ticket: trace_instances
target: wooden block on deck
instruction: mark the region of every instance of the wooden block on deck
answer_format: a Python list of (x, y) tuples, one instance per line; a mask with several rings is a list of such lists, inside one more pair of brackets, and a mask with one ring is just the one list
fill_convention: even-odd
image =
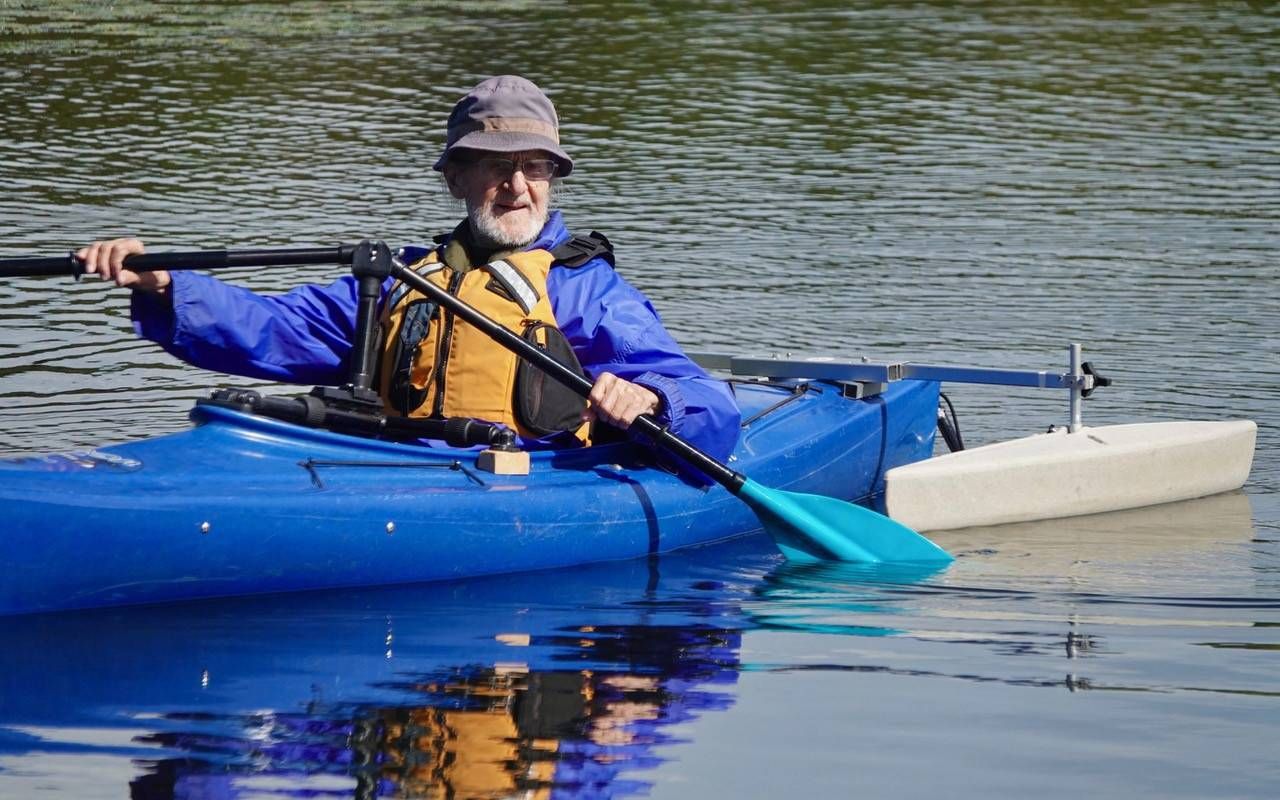
[(481, 452), (478, 456), (476, 465), (478, 469), (501, 475), (527, 475), (530, 471), (530, 458), (528, 452), (517, 450), (506, 451), (489, 449)]

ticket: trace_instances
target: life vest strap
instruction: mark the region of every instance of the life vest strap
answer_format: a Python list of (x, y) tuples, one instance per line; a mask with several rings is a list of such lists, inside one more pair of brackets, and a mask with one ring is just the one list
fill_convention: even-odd
[(575, 235), (565, 242), (550, 250), (556, 264), (572, 268), (580, 267), (596, 257), (603, 257), (612, 266), (616, 266), (612, 245), (605, 235), (595, 231), (585, 236)]

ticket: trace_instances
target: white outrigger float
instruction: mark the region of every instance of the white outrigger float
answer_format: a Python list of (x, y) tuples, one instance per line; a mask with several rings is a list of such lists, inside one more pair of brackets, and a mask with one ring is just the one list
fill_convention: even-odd
[(1257, 425), (1251, 420), (1154, 422), (1086, 427), (1082, 421), (1082, 401), (1096, 389), (1111, 383), (1081, 361), (1081, 345), (1072, 343), (1068, 372), (993, 369), (896, 362), (843, 361), (827, 357), (734, 356), (706, 353), (693, 356), (704, 367), (733, 375), (760, 376), (780, 380), (827, 380), (843, 382), (859, 396), (867, 396), (898, 380), (916, 380), (1069, 390), (1070, 394), (1070, 424), (1051, 428), (1048, 432), (953, 452), (889, 470), (885, 475), (884, 509), (891, 518), (917, 531), (934, 531), (1093, 514), (1187, 500), (1239, 489), (1248, 477), (1254, 453)]

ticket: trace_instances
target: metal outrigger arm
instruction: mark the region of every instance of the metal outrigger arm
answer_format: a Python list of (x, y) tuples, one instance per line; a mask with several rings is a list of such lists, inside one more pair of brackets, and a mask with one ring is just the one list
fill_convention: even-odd
[(1096, 389), (1111, 385), (1112, 381), (1095, 370), (1090, 362), (1081, 362), (1081, 344), (1071, 343), (1069, 349), (1069, 370), (1064, 373), (1041, 370), (1017, 370), (901, 362), (872, 362), (868, 360), (849, 361), (826, 356), (762, 355), (735, 355), (705, 352), (691, 353), (691, 358), (705, 369), (727, 372), (736, 376), (754, 376), (775, 379), (802, 379), (853, 382), (874, 387), (902, 380), (930, 380), (949, 383), (962, 383), (1070, 390), (1070, 433), (1082, 428), (1082, 401), (1090, 396)]

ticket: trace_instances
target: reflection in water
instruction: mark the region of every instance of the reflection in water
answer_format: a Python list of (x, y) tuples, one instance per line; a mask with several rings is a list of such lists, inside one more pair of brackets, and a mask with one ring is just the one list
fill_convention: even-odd
[[(683, 781), (726, 747), (745, 749), (794, 723), (794, 702), (817, 696), (825, 722), (817, 738), (850, 744), (865, 771), (936, 728), (947, 737), (983, 711), (970, 698), (1032, 706), (1068, 727), (1033, 725), (1035, 736), (1070, 754), (1075, 716), (1126, 719), (1100, 706), (1061, 706), (1061, 699), (1087, 695), (1165, 699), (1130, 707), (1135, 724), (1158, 727), (1172, 708), (1195, 719), (1264, 718), (1280, 693), (1267, 657), (1276, 647), (1277, 594), (1254, 554), (1248, 500), (1239, 494), (1117, 514), (945, 534), (962, 558), (943, 571), (833, 564), (795, 566), (782, 563), (766, 537), (753, 537), (653, 559), (449, 584), (284, 596), (0, 619), (0, 788), (20, 786), (25, 771), (48, 783), (60, 759), (124, 761), (119, 780), (97, 796), (117, 797), (126, 783), (135, 798), (361, 797), (629, 797), (652, 793), (674, 769)], [(1246, 758), (1257, 731), (1244, 722), (1226, 728), (1217, 758)], [(966, 728), (974, 746), (1008, 748), (1007, 730)], [(813, 743), (799, 740), (776, 744), (787, 758), (804, 758)], [(882, 720), (868, 726), (836, 722), (845, 716)], [(1124, 726), (1100, 741), (1123, 747)], [(736, 735), (737, 719), (766, 718)], [(693, 748), (698, 758), (673, 757), (673, 748)]]
[(1009, 585), (1028, 584), (1042, 586), (1045, 579), (1066, 582), (1075, 589), (1122, 580), (1137, 585), (1149, 580), (1154, 586), (1165, 583), (1160, 566), (1211, 553), (1224, 543), (1241, 545), (1254, 537), (1254, 514), (1248, 494), (1237, 491), (1194, 500), (1102, 514), (932, 533), (930, 537), (942, 542), (960, 557), (982, 562), (984, 576), (997, 577)]
[[(288, 780), (301, 774), (350, 777), (357, 798), (623, 797), (646, 792), (647, 782), (621, 775), (651, 769), (663, 761), (653, 747), (674, 741), (666, 728), (703, 712), (726, 709), (733, 701), (727, 687), (736, 682), (738, 631), (695, 626), (681, 627), (649, 626), (580, 627), (547, 638), (561, 660), (612, 664), (614, 668), (540, 669), (521, 663), (459, 667), (409, 677), (385, 685), (407, 696), (403, 703), (328, 707), (316, 703), (300, 714), (259, 714), (225, 717), (171, 713), (165, 719), (180, 725), (177, 731), (148, 735), (141, 740), (183, 754), (148, 763), (147, 773), (130, 784), (134, 799), (236, 797), (274, 779)], [(227, 734), (185, 727), (231, 729)]]
[(71, 747), (88, 755), (129, 755), (135, 767), (128, 781), (133, 798), (241, 798), (270, 796), (407, 797), (627, 797), (648, 792), (651, 772), (669, 758), (660, 749), (683, 741), (674, 727), (734, 705), (743, 622), (737, 601), (778, 558), (766, 537), (751, 537), (668, 557), (444, 584), (235, 599), (170, 606), (0, 618), (0, 793), (4, 795), (5, 753), (26, 753), (28, 764), (49, 763), (37, 755)]
[[(785, 658), (751, 664), (752, 669), (786, 672), (823, 671), (937, 678), (1015, 686), (1145, 692), (1188, 691), (1280, 697), (1271, 680), (1248, 664), (1235, 665), (1181, 650), (1181, 644), (1168, 654), (1169, 661), (1136, 674), (1114, 666), (1136, 655), (1126, 652), (1134, 638), (1142, 640), (1141, 659), (1166, 632), (1185, 630), (1196, 647), (1267, 651), (1276, 649), (1270, 624), (1251, 621), (1271, 617), (1280, 609), (1271, 553), (1264, 547), (1253, 557), (1254, 520), (1248, 495), (1236, 492), (1184, 502), (1091, 516), (931, 533), (936, 542), (957, 555), (957, 562), (943, 570), (884, 565), (783, 565), (766, 575), (742, 606), (754, 629), (823, 635), (881, 637), (949, 645), (958, 651), (982, 651), (995, 659), (971, 652), (958, 669), (939, 670), (908, 663), (854, 661), (832, 658), (814, 662)], [(1047, 674), (1026, 675), (1027, 664), (1038, 660), (1051, 668)], [(1203, 642), (1205, 630), (1216, 631), (1223, 639)], [(1017, 656), (1017, 667), (1004, 660)]]
[[(930, 579), (946, 571), (949, 567), (932, 564), (869, 564), (829, 562), (813, 564), (782, 564), (764, 578), (755, 593), (759, 601), (744, 605), (754, 625), (762, 629), (862, 636), (886, 636), (904, 634), (902, 630), (889, 626), (898, 605), (918, 598), (927, 590), (924, 585)], [(855, 624), (849, 620), (869, 619), (867, 623)]]

